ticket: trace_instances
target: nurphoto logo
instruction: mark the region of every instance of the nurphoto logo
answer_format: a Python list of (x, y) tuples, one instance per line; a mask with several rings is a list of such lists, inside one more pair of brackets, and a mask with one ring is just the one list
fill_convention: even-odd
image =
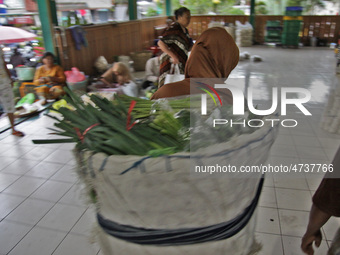
[[(200, 83), (208, 87), (218, 98), (222, 107), (222, 102), (219, 95), (215, 89), (228, 89), (232, 93), (233, 101), (233, 115), (238, 116), (245, 114), (245, 105), (247, 102), (248, 110), (254, 114), (260, 116), (266, 116), (275, 113), (278, 107), (278, 99), (280, 94), (281, 116), (287, 116), (287, 105), (294, 105), (306, 116), (310, 116), (312, 115), (303, 104), (308, 102), (311, 98), (311, 94), (307, 89), (295, 87), (283, 87), (279, 90), (276, 86), (272, 88), (272, 104), (270, 108), (265, 110), (259, 110), (254, 107), (253, 89), (248, 87), (246, 99), (242, 90), (242, 89), (236, 86), (224, 84), (215, 84), (214, 88), (204, 83)], [(244, 125), (248, 124), (249, 127), (259, 127), (263, 126), (265, 121), (270, 121), (274, 127), (274, 123), (280, 121), (283, 127), (295, 127), (299, 123), (294, 119), (274, 119), (251, 119), (246, 123), (246, 120), (235, 122), (225, 119), (214, 119), (213, 126), (220, 125), (224, 125), (230, 123), (231, 126), (237, 124)], [(206, 93), (206, 94), (201, 94), (201, 115), (207, 115), (207, 93), (214, 101), (215, 105), (217, 106), (216, 101), (211, 92), (203, 88), (199, 88)], [(302, 95), (302, 97), (296, 98), (288, 98), (288, 93), (298, 93)]]

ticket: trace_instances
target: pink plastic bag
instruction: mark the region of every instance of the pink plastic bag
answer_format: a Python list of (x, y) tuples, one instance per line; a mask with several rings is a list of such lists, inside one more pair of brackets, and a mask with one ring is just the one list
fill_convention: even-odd
[(80, 72), (78, 68), (74, 67), (73, 68), (72, 66), (71, 71), (65, 71), (66, 79), (67, 77), (67, 82), (73, 83), (80, 82), (85, 80), (85, 76), (84, 73)]

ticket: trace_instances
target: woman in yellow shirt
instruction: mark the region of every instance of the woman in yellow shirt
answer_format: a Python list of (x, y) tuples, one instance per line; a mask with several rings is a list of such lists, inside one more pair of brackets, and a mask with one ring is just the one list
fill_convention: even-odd
[(37, 85), (46, 85), (50, 87), (49, 92), (53, 94), (57, 91), (56, 90), (65, 85), (66, 77), (63, 69), (61, 66), (54, 64), (55, 59), (54, 55), (50, 52), (47, 52), (43, 55), (42, 59), (43, 65), (36, 70), (34, 78), (34, 83)]

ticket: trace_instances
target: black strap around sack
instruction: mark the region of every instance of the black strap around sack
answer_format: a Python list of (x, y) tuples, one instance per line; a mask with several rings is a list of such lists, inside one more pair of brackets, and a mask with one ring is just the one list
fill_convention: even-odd
[(259, 183), (256, 194), (250, 205), (239, 215), (230, 221), (204, 227), (194, 228), (172, 229), (151, 229), (132, 227), (134, 226), (122, 225), (117, 223), (103, 218), (101, 214), (97, 213), (97, 219), (99, 224), (105, 232), (119, 239), (134, 243), (146, 245), (171, 246), (195, 244), (221, 240), (229, 238), (233, 236), (243, 229), (247, 225), (253, 214), (257, 206), (262, 189), (264, 180), (263, 176)]

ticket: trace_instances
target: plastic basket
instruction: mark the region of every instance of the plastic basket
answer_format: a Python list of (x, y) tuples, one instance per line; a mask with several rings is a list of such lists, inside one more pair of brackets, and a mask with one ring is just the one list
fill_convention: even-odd
[(85, 77), (87, 78), (83, 81), (79, 82), (73, 82), (75, 83), (70, 82), (66, 82), (69, 89), (72, 91), (76, 92), (80, 94), (85, 94), (87, 90), (88, 80), (88, 76)]
[(285, 15), (290, 16), (301, 16), (302, 12), (303, 11), (287, 11), (286, 10)]
[(285, 29), (283, 33), (283, 35), (292, 36), (298, 36), (300, 31), (300, 29), (290, 28), (286, 29)]
[(290, 34), (286, 35), (282, 35), (282, 39), (285, 40), (299, 40), (300, 36), (299, 38), (299, 34)]
[(144, 71), (147, 60), (151, 58), (152, 56), (152, 52), (150, 51), (144, 51), (140, 52), (134, 52), (130, 53), (130, 56), (134, 63), (133, 64), (134, 70), (137, 71)]
[(290, 20), (301, 21), (302, 22), (303, 21), (303, 17), (301, 16), (284, 16), (283, 19), (285, 21)]
[(288, 26), (293, 27), (301, 27), (302, 22), (300, 21), (302, 20), (285, 20), (284, 22), (284, 26), (283, 26), (284, 28)]
[(266, 25), (268, 27), (280, 27), (281, 25), (281, 21), (277, 20), (275, 21), (271, 21), (267, 20)]
[(283, 30), (283, 34), (287, 34), (289, 33), (294, 34), (298, 34), (300, 32), (301, 28), (301, 21), (297, 20), (289, 20), (284, 22)]
[(265, 37), (265, 42), (281, 42), (281, 37), (274, 38), (272, 37)]
[(280, 37), (281, 35), (281, 31), (267, 31), (266, 36), (269, 37)]
[(30, 81), (34, 79), (35, 69), (36, 68), (30, 67), (16, 67), (16, 71), (18, 79), (18, 80), (23, 81)]
[(302, 12), (303, 11), (303, 7), (301, 6), (288, 6), (287, 8), (286, 6), (286, 11), (301, 11)]
[(299, 38), (299, 33), (297, 32), (293, 32), (295, 33), (286, 33), (282, 34), (282, 38), (293, 39)]
[(298, 29), (286, 29), (282, 35), (289, 37), (298, 37), (300, 32), (300, 30)]
[(266, 27), (266, 30), (269, 31), (282, 31), (283, 28), (281, 26), (279, 27)]
[(297, 46), (299, 44), (300, 38), (286, 38), (282, 37), (282, 44), (285, 45)]

